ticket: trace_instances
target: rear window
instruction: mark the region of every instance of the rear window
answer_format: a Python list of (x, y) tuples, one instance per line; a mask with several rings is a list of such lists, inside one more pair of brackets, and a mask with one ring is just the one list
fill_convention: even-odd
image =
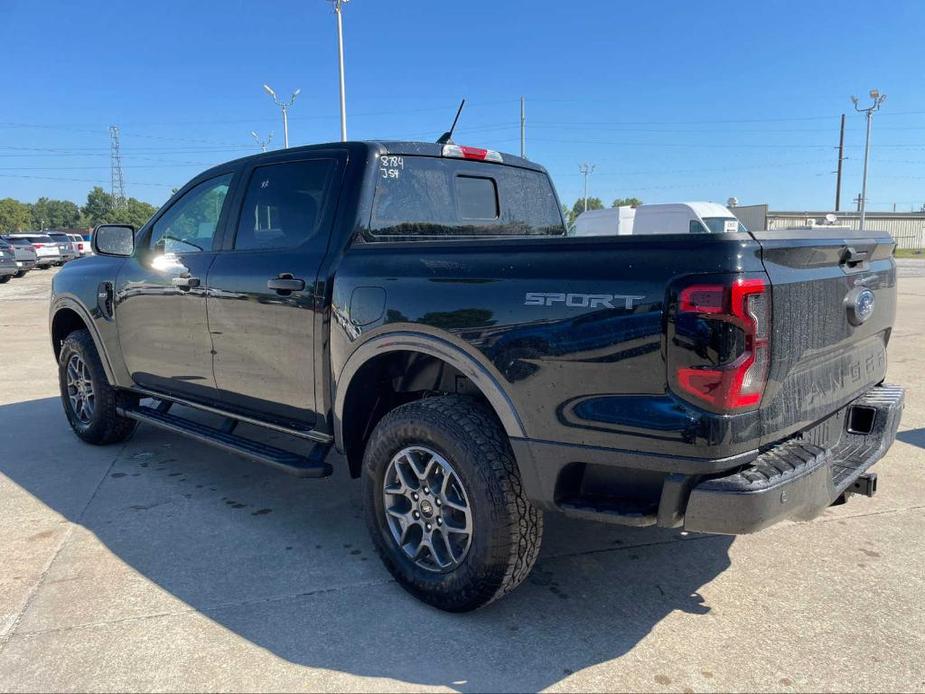
[(380, 168), (371, 221), (371, 230), (374, 237), (389, 240), (412, 239), (416, 240), (458, 238), (481, 236), (510, 236), (565, 235), (565, 229), (559, 207), (550, 181), (544, 173), (516, 167), (428, 157), (406, 156), (382, 157), (388, 165)]

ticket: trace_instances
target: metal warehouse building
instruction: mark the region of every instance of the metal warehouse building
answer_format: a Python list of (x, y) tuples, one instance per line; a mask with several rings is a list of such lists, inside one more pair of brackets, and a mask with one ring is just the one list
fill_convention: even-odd
[[(748, 228), (754, 230), (766, 229), (772, 230), (826, 226), (826, 215), (834, 214), (837, 220), (834, 224), (838, 226), (847, 226), (854, 229), (859, 229), (859, 213), (854, 211), (769, 211), (767, 205), (750, 205), (730, 208), (740, 221)], [(865, 219), (865, 227), (874, 230), (886, 231), (896, 240), (898, 248), (913, 249), (925, 248), (925, 212), (904, 213), (900, 212), (881, 212), (867, 211)]]

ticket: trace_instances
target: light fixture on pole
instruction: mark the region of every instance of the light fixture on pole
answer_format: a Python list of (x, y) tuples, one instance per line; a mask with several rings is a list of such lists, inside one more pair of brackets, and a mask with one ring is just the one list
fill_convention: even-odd
[(339, 74), (340, 114), (341, 141), (347, 141), (346, 116), (345, 91), (344, 48), (343, 41), (342, 6), (350, 0), (328, 0), (332, 3), (334, 12), (336, 16), (338, 41)]
[(268, 146), (272, 140), (273, 134), (274, 133), (270, 132), (265, 140), (261, 140), (256, 131), (251, 131), (251, 134), (263, 152), (267, 151)]
[(866, 192), (871, 131), (872, 119), (873, 113), (878, 110), (880, 106), (886, 98), (886, 94), (880, 94), (877, 89), (873, 89), (868, 92), (873, 104), (866, 108), (860, 108), (858, 97), (852, 96), (851, 99), (856, 111), (865, 113), (866, 117), (866, 135), (864, 159), (862, 182), (862, 191), (859, 197), (859, 210), (860, 214), (859, 225), (859, 230), (864, 230), (866, 207)]
[(288, 148), (289, 144), (288, 133), (288, 110), (293, 104), (301, 89), (295, 89), (287, 103), (280, 101), (275, 91), (268, 85), (264, 83), (263, 87), (267, 94), (273, 98), (275, 104), (281, 108), (282, 113), (284, 136), (284, 147)]

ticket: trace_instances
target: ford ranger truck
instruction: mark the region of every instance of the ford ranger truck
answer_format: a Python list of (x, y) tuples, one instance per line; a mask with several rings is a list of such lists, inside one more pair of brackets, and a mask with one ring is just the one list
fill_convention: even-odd
[[(878, 231), (745, 232), (568, 238), (554, 186), (542, 166), (515, 156), (467, 146), (401, 142), (351, 142), (300, 147), (260, 154), (211, 168), (185, 185), (141, 228), (102, 224), (93, 234), (93, 255), (63, 269), (54, 279), (49, 321), (65, 416), (79, 439), (96, 445), (123, 441), (141, 421), (303, 477), (328, 477), (336, 464), (362, 480), (365, 514), (374, 544), (391, 574), (413, 595), (444, 610), (466, 611), (488, 604), (525, 580), (539, 552), (544, 511), (597, 521), (728, 534), (752, 533), (784, 519), (809, 519), (854, 495), (873, 495), (877, 476), (868, 470), (892, 445), (903, 406), (903, 389), (884, 382), (897, 297), (892, 238)], [(243, 422), (287, 435), (285, 449), (235, 430)]]

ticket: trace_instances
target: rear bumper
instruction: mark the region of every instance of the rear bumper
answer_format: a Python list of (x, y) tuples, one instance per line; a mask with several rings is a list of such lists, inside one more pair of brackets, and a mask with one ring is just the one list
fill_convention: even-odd
[[(742, 534), (755, 532), (785, 519), (809, 520), (843, 496), (860, 490), (855, 485), (864, 473), (885, 454), (894, 441), (904, 405), (904, 391), (901, 387), (883, 385), (872, 389), (849, 405), (844, 429), (836, 444), (828, 448), (803, 439), (790, 440), (761, 453), (752, 463), (732, 474), (703, 481), (691, 490), (684, 516), (684, 529), (700, 532), (727, 534)], [(872, 494), (876, 484), (869, 484), (866, 493)], [(861, 431), (851, 430), (860, 425)], [(853, 421), (851, 412), (857, 413)]]
[[(711, 459), (664, 456), (512, 438), (511, 442), (527, 497), (540, 508), (578, 518), (629, 525), (657, 525), (707, 533), (744, 534), (757, 531), (785, 519), (808, 520), (846, 495), (862, 491), (853, 485), (892, 446), (903, 409), (904, 390), (897, 386), (876, 386), (816, 426), (770, 448), (725, 458)], [(869, 479), (868, 495), (876, 488)]]

